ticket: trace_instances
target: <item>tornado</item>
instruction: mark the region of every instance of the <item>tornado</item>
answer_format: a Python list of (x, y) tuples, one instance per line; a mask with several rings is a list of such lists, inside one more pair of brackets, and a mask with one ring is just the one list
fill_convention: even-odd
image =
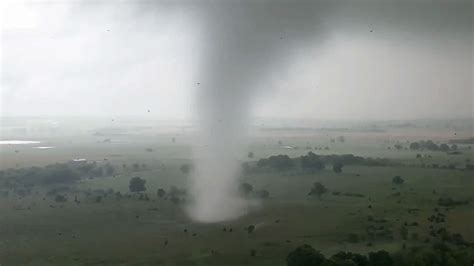
[(328, 8), (327, 4), (313, 1), (273, 1), (220, 1), (200, 2), (198, 7), (202, 28), (201, 34), (205, 41), (205, 48), (202, 52), (200, 69), (198, 77), (197, 113), (199, 117), (200, 148), (195, 149), (195, 169), (192, 179), (192, 190), (193, 201), (189, 207), (189, 213), (194, 220), (201, 222), (217, 222), (234, 219), (246, 213), (252, 207), (252, 203), (240, 197), (238, 193), (241, 160), (245, 153), (248, 141), (247, 137), (252, 108), (258, 104), (259, 91), (269, 89), (267, 85), (275, 73), (281, 73), (294, 56), (299, 53), (309, 40), (316, 46), (321, 39), (322, 26), (320, 17)]

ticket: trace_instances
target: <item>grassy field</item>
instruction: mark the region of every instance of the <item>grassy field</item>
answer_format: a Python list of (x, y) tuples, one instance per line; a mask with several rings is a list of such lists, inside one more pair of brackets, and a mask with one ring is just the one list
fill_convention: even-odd
[[(186, 214), (184, 205), (157, 198), (156, 189), (174, 186), (186, 188), (188, 176), (180, 171), (180, 166), (192, 161), (193, 134), (160, 133), (139, 135), (103, 136), (78, 135), (66, 138), (43, 138), (41, 144), (55, 149), (39, 150), (26, 145), (3, 145), (0, 152), (2, 169), (52, 164), (79, 158), (111, 163), (119, 169), (116, 175), (83, 180), (72, 187), (81, 191), (109, 188), (126, 195), (131, 176), (139, 176), (145, 179), (149, 201), (125, 197), (118, 199), (111, 194), (98, 203), (93, 198), (79, 194), (80, 205), (72, 200), (59, 204), (45, 194), (52, 187), (35, 187), (32, 194), (21, 198), (12, 194), (7, 197), (0, 197), (0, 265), (283, 265), (288, 253), (299, 245), (306, 243), (328, 255), (344, 250), (364, 253), (381, 249), (399, 251), (404, 243), (408, 247), (430, 245), (424, 240), (431, 239), (428, 217), (439, 212), (446, 216), (445, 222), (434, 227), (442, 226), (452, 233), (460, 233), (466, 241), (474, 242), (474, 193), (473, 171), (463, 169), (467, 160), (473, 160), (473, 152), (465, 146), (459, 147), (463, 154), (449, 155), (444, 152), (417, 152), (406, 149), (396, 150), (393, 145), (400, 142), (407, 148), (406, 141), (425, 140), (427, 135), (436, 141), (448, 141), (453, 133), (445, 129), (407, 130), (396, 129), (390, 132), (344, 132), (270, 131), (254, 132), (249, 150), (255, 154), (255, 158), (242, 158), (242, 161), (252, 161), (278, 154), (287, 154), (291, 157), (303, 156), (310, 150), (318, 154), (338, 154), (351, 153), (359, 156), (389, 158), (401, 164), (400, 166), (380, 166), (347, 165), (340, 174), (334, 173), (330, 167), (312, 174), (292, 173), (263, 173), (243, 175), (240, 181), (249, 183), (256, 189), (267, 189), (271, 197), (262, 200), (247, 214), (236, 220), (223, 223), (205, 224), (193, 222)], [(468, 199), (470, 204), (448, 208), (438, 206), (438, 199), (444, 196)], [(319, 200), (307, 195), (314, 181), (323, 183), (330, 191)], [(370, 226), (384, 228), (380, 231), (390, 231), (390, 237), (383, 236), (370, 238), (368, 232)], [(427, 164), (456, 165), (455, 169), (421, 168), (422, 161)], [(144, 170), (123, 169), (122, 164), (131, 165), (136, 162), (147, 164)], [(398, 232), (406, 221), (409, 238), (404, 241)], [(400, 186), (392, 185), (392, 177), (401, 176), (406, 182)], [(334, 191), (363, 194), (361, 197), (334, 195)], [(340, 135), (345, 135), (345, 142), (330, 141)], [(246, 228), (255, 224), (256, 230), (249, 234)], [(357, 234), (357, 241), (349, 240), (349, 234)], [(103, 143), (105, 138), (112, 138), (112, 143)], [(422, 158), (416, 158), (416, 153), (422, 153)], [(256, 256), (251, 256), (251, 250), (256, 250)], [(470, 132), (457, 132), (461, 136)]]

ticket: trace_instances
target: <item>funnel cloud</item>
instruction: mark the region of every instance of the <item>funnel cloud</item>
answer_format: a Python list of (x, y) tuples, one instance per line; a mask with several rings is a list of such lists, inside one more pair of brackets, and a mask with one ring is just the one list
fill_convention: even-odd
[(309, 38), (320, 37), (323, 28), (317, 19), (324, 6), (299, 2), (255, 1), (240, 3), (210, 3), (204, 6), (202, 11), (203, 33), (208, 43), (204, 52), (200, 75), (198, 102), (198, 108), (203, 141), (205, 148), (197, 153), (196, 170), (193, 182), (193, 190), (195, 201), (190, 210), (192, 217), (199, 221), (208, 222), (215, 222), (235, 218), (246, 212), (250, 203), (239, 197), (237, 191), (240, 162), (246, 146), (246, 135), (253, 103), (258, 94), (259, 82), (271, 78), (272, 73), (270, 69), (281, 67), (297, 53), (296, 47), (300, 47)]

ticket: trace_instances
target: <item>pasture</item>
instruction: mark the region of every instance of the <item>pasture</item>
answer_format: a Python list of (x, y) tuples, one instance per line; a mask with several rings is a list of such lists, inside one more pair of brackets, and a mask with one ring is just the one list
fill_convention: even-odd
[[(78, 158), (114, 166), (115, 174), (83, 179), (68, 186), (66, 202), (57, 202), (48, 192), (61, 185), (33, 186), (29, 194), (20, 196), (12, 192), (0, 196), (0, 264), (9, 265), (284, 265), (287, 254), (301, 244), (309, 244), (329, 256), (341, 250), (364, 253), (384, 249), (393, 253), (405, 247), (430, 245), (436, 237), (429, 234), (434, 229), (445, 228), (448, 232), (461, 234), (465, 241), (474, 243), (474, 206), (474, 180), (472, 170), (465, 169), (465, 165), (474, 157), (469, 145), (459, 145), (460, 154), (454, 155), (439, 151), (415, 151), (408, 149), (408, 142), (431, 138), (436, 142), (446, 142), (453, 137), (452, 132), (444, 128), (419, 130), (407, 128), (370, 132), (347, 131), (339, 132), (296, 130), (264, 130), (252, 132), (249, 150), (254, 154), (253, 158), (242, 157), (241, 162), (255, 162), (273, 155), (286, 154), (293, 158), (312, 152), (323, 155), (348, 153), (364, 157), (387, 158), (397, 164), (387, 166), (345, 165), (341, 173), (335, 173), (329, 164), (321, 171), (306, 173), (299, 171), (241, 173), (240, 182), (251, 184), (254, 190), (265, 189), (270, 193), (268, 198), (253, 198), (247, 214), (233, 221), (208, 224), (194, 223), (187, 215), (185, 202), (175, 203), (156, 194), (159, 187), (167, 190), (173, 186), (182, 189), (188, 189), (189, 174), (179, 170), (183, 164), (192, 164), (193, 149), (204, 148), (196, 145), (193, 132), (157, 132), (144, 134), (100, 136), (82, 133), (73, 136), (40, 139), (41, 145), (54, 146), (54, 149), (39, 150), (27, 145), (3, 145), (0, 152), (2, 165), (0, 170), (63, 163)], [(146, 180), (146, 199), (140, 198), (137, 193), (128, 192), (130, 179), (136, 175)], [(438, 200), (444, 196), (468, 200), (468, 204), (456, 206), (440, 206)], [(329, 190), (319, 198), (307, 195), (315, 181), (321, 183)], [(442, 222), (435, 223), (428, 218), (439, 213), (444, 217)], [(391, 183), (394, 176), (401, 176), (405, 182), (400, 185)], [(469, 131), (457, 131), (457, 137), (469, 136)], [(402, 226), (408, 230), (406, 240), (400, 233)], [(255, 230), (249, 233), (247, 228), (254, 224)], [(394, 144), (402, 144), (403, 148), (395, 149)], [(344, 136), (344, 141), (337, 141), (338, 136)]]

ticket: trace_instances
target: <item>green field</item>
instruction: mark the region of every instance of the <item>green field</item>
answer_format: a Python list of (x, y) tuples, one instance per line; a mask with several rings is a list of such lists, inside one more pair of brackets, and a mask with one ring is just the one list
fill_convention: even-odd
[[(199, 149), (194, 143), (194, 133), (177, 130), (115, 135), (93, 135), (89, 131), (58, 137), (36, 137), (45, 146), (54, 146), (54, 149), (39, 150), (27, 145), (3, 145), (0, 150), (1, 170), (68, 162), (75, 158), (83, 158), (103, 164), (109, 163), (117, 169), (114, 175), (85, 179), (68, 186), (73, 190), (66, 193), (68, 202), (58, 203), (46, 193), (58, 185), (32, 187), (29, 195), (19, 196), (12, 192), (0, 197), (0, 265), (280, 265), (284, 266), (287, 254), (301, 244), (309, 244), (327, 256), (342, 250), (363, 253), (384, 249), (391, 252), (401, 251), (402, 247), (430, 246), (436, 238), (429, 235), (431, 225), (444, 228), (451, 233), (459, 233), (468, 242), (474, 242), (474, 172), (464, 167), (474, 157), (469, 145), (459, 145), (460, 154), (452, 155), (439, 151), (415, 151), (408, 149), (407, 142), (430, 139), (441, 144), (453, 138), (452, 130), (444, 128), (387, 128), (381, 132), (305, 130), (257, 130), (251, 134), (251, 143), (248, 150), (256, 154), (254, 158), (242, 157), (242, 162), (252, 162), (272, 155), (283, 154), (296, 158), (311, 151), (317, 154), (351, 154), (366, 157), (391, 159), (397, 166), (344, 165), (342, 173), (335, 173), (329, 164), (325, 169), (312, 173), (296, 171), (243, 174), (240, 181), (249, 183), (255, 189), (264, 189), (270, 192), (270, 198), (253, 200), (249, 213), (233, 221), (209, 224), (195, 223), (187, 216), (184, 203), (176, 204), (157, 196), (157, 188), (187, 188), (189, 176), (179, 170), (183, 164), (192, 163), (193, 149)], [(146, 180), (146, 190), (149, 200), (142, 200), (128, 191), (129, 180), (136, 175)], [(446, 208), (437, 204), (440, 197), (450, 197), (468, 200), (469, 204)], [(321, 182), (330, 190), (320, 199), (307, 195), (314, 182)], [(446, 221), (434, 225), (428, 219), (432, 214), (443, 213)], [(470, 130), (457, 130), (456, 138), (470, 137)], [(393, 176), (400, 176), (406, 181), (401, 186), (392, 184)], [(406, 222), (408, 231), (407, 240), (403, 240), (399, 232)], [(124, 196), (120, 198), (97, 189), (118, 191)], [(363, 195), (359, 197), (332, 194), (349, 192)], [(133, 170), (133, 163), (146, 164), (143, 168)], [(344, 142), (330, 140), (342, 135), (346, 138)], [(249, 225), (256, 225), (253, 233), (246, 232)], [(378, 235), (371, 235), (368, 228), (376, 228)], [(399, 150), (393, 147), (398, 142), (405, 147)], [(96, 202), (96, 195), (102, 195), (102, 201)], [(357, 235), (357, 239), (350, 239), (349, 234)], [(439, 168), (429, 167), (433, 164), (439, 164)], [(102, 141), (111, 138), (112, 144)], [(9, 190), (0, 186), (0, 192)], [(419, 152), (423, 158), (415, 158)], [(76, 196), (80, 203), (73, 201)]]

